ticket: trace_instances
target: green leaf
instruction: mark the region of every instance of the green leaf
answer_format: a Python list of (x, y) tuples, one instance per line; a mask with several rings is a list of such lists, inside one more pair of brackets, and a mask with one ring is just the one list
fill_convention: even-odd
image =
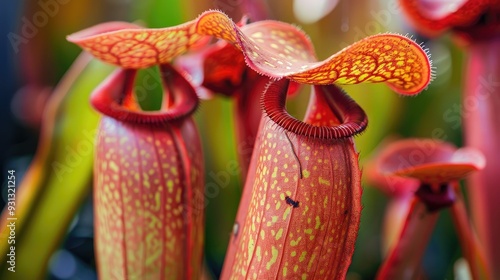
[[(92, 59), (86, 53), (78, 58), (57, 87), (50, 100), (44, 115), (42, 131), (37, 153), (19, 187), (16, 199), (16, 234), (15, 245), (16, 262), (15, 273), (8, 271), (9, 265), (6, 258), (11, 246), (4, 241), (0, 242), (0, 260), (1, 264), (0, 279), (41, 279), (45, 278), (48, 261), (63, 239), (74, 216), (84, 198), (88, 195), (91, 188), (94, 144), (94, 140), (99, 116), (91, 107), (88, 100), (91, 91), (115, 68)], [(2, 230), (6, 228), (8, 214), (5, 211), (2, 215)], [(1, 235), (4, 239), (9, 234), (8, 230), (4, 230)]]

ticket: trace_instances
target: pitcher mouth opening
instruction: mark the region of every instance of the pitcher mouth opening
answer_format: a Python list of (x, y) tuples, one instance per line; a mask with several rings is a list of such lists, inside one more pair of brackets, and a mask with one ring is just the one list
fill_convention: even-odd
[(316, 91), (325, 95), (325, 99), (328, 103), (328, 107), (337, 118), (340, 124), (335, 126), (317, 126), (306, 123), (299, 120), (290, 115), (285, 109), (286, 99), (289, 84), (289, 80), (285, 79), (281, 79), (270, 83), (265, 90), (261, 98), (261, 104), (263, 111), (271, 120), (284, 129), (295, 134), (315, 138), (328, 140), (335, 139), (340, 139), (352, 137), (364, 131), (368, 123), (367, 117), (363, 109), (340, 88), (335, 85), (319, 86), (315, 86)]
[(162, 108), (157, 111), (143, 111), (137, 103), (134, 96), (134, 83), (138, 70), (136, 69), (120, 69), (116, 71), (102, 83), (92, 94), (90, 100), (93, 107), (98, 111), (103, 114), (121, 121), (146, 124), (160, 124), (179, 120), (191, 115), (197, 108), (199, 101), (194, 88), (182, 75), (169, 64), (159, 64), (164, 99), (168, 102), (164, 102)]

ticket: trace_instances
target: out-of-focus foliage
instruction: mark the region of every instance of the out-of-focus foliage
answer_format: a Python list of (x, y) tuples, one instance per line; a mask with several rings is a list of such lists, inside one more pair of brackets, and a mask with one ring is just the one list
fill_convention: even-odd
[[(32, 279), (42, 277), (46, 270), (47, 263), (52, 252), (58, 247), (74, 215), (91, 188), (93, 153), (93, 139), (95, 135), (98, 119), (98, 115), (90, 106), (88, 99), (91, 92), (111, 71), (112, 67), (91, 59), (88, 55), (83, 55), (75, 63), (56, 89), (45, 110), (41, 138), (38, 148), (38, 152), (20, 185), (20, 189), (17, 193), (17, 204), (15, 215), (17, 219), (16, 228), (16, 263), (19, 271), (12, 276), (7, 269), (8, 264), (3, 260), (2, 273), (4, 279)], [(2, 258), (5, 258), (8, 251), (6, 243), (2, 243)]]

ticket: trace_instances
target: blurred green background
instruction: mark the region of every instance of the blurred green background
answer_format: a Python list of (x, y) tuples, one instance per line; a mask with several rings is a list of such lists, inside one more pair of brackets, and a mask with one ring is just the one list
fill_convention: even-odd
[[(228, 13), (236, 22), (244, 12), (256, 19), (269, 18), (296, 24), (309, 34), (320, 59), (324, 59), (348, 45), (369, 35), (386, 32), (409, 34), (418, 42), (423, 42), (430, 50), (437, 77), (429, 88), (416, 97), (404, 98), (397, 95), (383, 84), (345, 86), (346, 91), (368, 112), (369, 128), (354, 140), (361, 155), (361, 165), (384, 138), (393, 135), (404, 137), (433, 137), (461, 145), (460, 98), (463, 54), (452, 45), (449, 36), (430, 41), (417, 35), (405, 22), (396, 0), (356, 1), (341, 0), (333, 10), (322, 17), (317, 16), (312, 8), (309, 15), (293, 13), (298, 1), (191, 0), (187, 1), (161, 0), (90, 0), (86, 1), (68, 0), (38, 0), (33, 1), (6, 1), (0, 10), (0, 29), (4, 43), (0, 45), (1, 113), (0, 121), (3, 133), (0, 144), (1, 169), (3, 174), (12, 169), (16, 170), (18, 185), (34, 154), (39, 141), (42, 113), (53, 90), (80, 52), (79, 48), (65, 40), (66, 35), (101, 22), (115, 20), (140, 22), (150, 27), (172, 26), (194, 18), (206, 9), (218, 9)], [(231, 100), (220, 96), (208, 101), (204, 101), (195, 115), (203, 140), (206, 165), (206, 183), (215, 183), (220, 187), (218, 195), (208, 199), (206, 218), (206, 261), (215, 276), (220, 272), (242, 185), (239, 176), (230, 174), (230, 166), (237, 161), (238, 144), (234, 140)], [(78, 183), (85, 186), (77, 205), (80, 210), (72, 220), (63, 242), (49, 262), (48, 279), (96, 279), (93, 251), (91, 191), (88, 181)], [(356, 251), (348, 277), (352, 279), (373, 279), (381, 260), (380, 235), (383, 216), (387, 198), (374, 187), (364, 184), (362, 221)], [(424, 267), (430, 279), (451, 278), (454, 263), (461, 254), (449, 215), (442, 214), (425, 257)], [(287, 103), (288, 110), (299, 119), (304, 112), (309, 97), (306, 89)], [(80, 117), (77, 105), (63, 115), (68, 127)], [(96, 85), (110, 70), (110, 66), (96, 65), (100, 72), (94, 75)], [(151, 93), (147, 106), (154, 109), (161, 91), (157, 90)], [(221, 174), (229, 174), (228, 185), (214, 179)], [(2, 190), (2, 206), (6, 200), (6, 174)], [(81, 86), (80, 95), (88, 96), (90, 88)], [(88, 167), (73, 171), (91, 174)], [(57, 130), (59, 136), (70, 132)], [(64, 187), (73, 188), (69, 180)], [(37, 221), (50, 224), (53, 220)]]

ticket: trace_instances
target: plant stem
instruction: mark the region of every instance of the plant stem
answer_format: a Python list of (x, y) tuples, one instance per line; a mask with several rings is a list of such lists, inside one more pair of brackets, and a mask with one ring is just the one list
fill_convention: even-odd
[(456, 201), (450, 208), (451, 214), (461, 246), (463, 255), (467, 261), (469, 266), (472, 279), (490, 279), (485, 266), (479, 261), (484, 260), (481, 249), (473, 232), (471, 229), (471, 225), (469, 221), (466, 208), (462, 196), (458, 182), (454, 182), (453, 187), (456, 192)]
[(382, 254), (385, 258), (390, 252), (390, 249), (394, 247), (397, 242), (404, 227), (405, 221), (408, 215), (413, 197), (411, 193), (408, 195), (404, 195), (398, 196), (391, 198), (386, 208), (385, 213), (383, 228), (382, 250)]
[(467, 145), (478, 149), (484, 154), (487, 164), (485, 168), (471, 175), (468, 183), (471, 200), (471, 208), (474, 225), (477, 229), (478, 235), (485, 249), (493, 279), (500, 279), (500, 243), (498, 239), (500, 235), (500, 224), (497, 219), (500, 215), (500, 191), (498, 191), (498, 171), (500, 167), (500, 157), (498, 157), (498, 146), (500, 142), (500, 115), (497, 110), (500, 106), (500, 51), (500, 37), (486, 41), (475, 41), (468, 50), (469, 57), (465, 75), (464, 100), (461, 113), (463, 118), (465, 134), (465, 141)]
[(425, 204), (415, 196), (408, 214), (407, 219), (397, 244), (392, 249), (386, 260), (378, 272), (377, 279), (414, 279), (417, 275), (417, 271), (436, 222), (438, 218), (438, 211), (430, 212)]

